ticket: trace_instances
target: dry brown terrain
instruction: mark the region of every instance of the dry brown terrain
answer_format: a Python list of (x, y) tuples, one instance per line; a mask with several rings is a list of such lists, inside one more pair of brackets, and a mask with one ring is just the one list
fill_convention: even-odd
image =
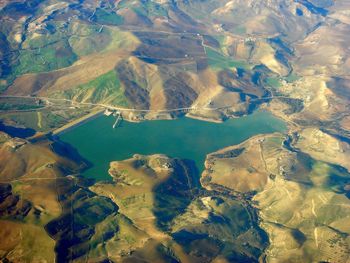
[[(266, 249), (266, 262), (313, 262), (317, 261), (336, 262), (347, 262), (349, 258), (350, 246), (348, 221), (350, 217), (350, 203), (345, 194), (348, 190), (346, 183), (349, 179), (349, 173), (321, 161), (316, 161), (309, 159), (303, 153), (292, 152), (282, 146), (283, 136), (276, 134), (255, 137), (237, 146), (229, 147), (208, 155), (206, 163), (206, 170), (202, 175), (201, 182), (207, 188), (222, 189), (222, 186), (238, 192), (256, 190), (257, 194), (253, 197), (255, 207), (259, 209), (260, 225), (269, 234), (270, 246)], [(317, 149), (324, 149), (327, 153), (312, 152), (312, 148), (300, 147), (301, 151), (308, 153), (314, 158), (318, 159), (322, 156), (328, 156), (324, 161), (340, 163), (343, 157), (338, 152), (338, 142), (328, 137), (327, 145), (318, 145)], [(320, 135), (320, 131), (310, 130), (300, 134), (301, 138), (313, 132)], [(294, 145), (306, 145), (305, 139), (299, 139)], [(249, 167), (254, 173), (249, 174), (242, 169)], [(335, 153), (338, 158), (331, 160)], [(200, 218), (204, 215), (199, 214), (195, 217)], [(347, 167), (347, 162), (343, 162), (344, 167)], [(310, 138), (321, 138), (315, 135)], [(342, 190), (334, 191), (335, 187)]]
[(44, 226), (52, 219), (59, 216), (62, 211), (61, 206), (58, 200), (57, 185), (57, 181), (62, 179), (62, 173), (60, 167), (74, 168), (74, 164), (70, 161), (61, 158), (51, 151), (48, 144), (35, 145), (23, 140), (10, 138), (0, 144), (0, 167), (1, 175), (0, 222), (1, 226), (0, 237), (0, 258), (16, 262), (53, 262), (56, 256), (54, 250), (55, 242), (45, 231)]
[[(192, 0), (116, 1), (0, 0), (0, 97), (0, 127), (26, 139), (15, 138), (0, 131), (0, 262), (209, 262), (333, 262), (346, 263), (350, 261), (350, 191), (350, 48), (350, 1), (316, 0)], [(262, 108), (285, 121), (289, 129), (283, 134), (258, 135), (238, 145), (230, 146), (207, 155), (204, 172), (199, 176), (191, 162), (161, 155), (144, 156), (136, 155), (128, 160), (112, 162), (109, 170), (112, 182), (96, 182), (79, 176), (88, 163), (73, 148), (51, 139), (48, 133), (60, 127), (70, 127), (94, 112), (110, 106), (137, 110), (122, 112), (124, 119), (134, 121), (175, 118), (182, 116), (217, 122), (250, 114)]]
[(326, 162), (337, 164), (345, 168), (350, 172), (350, 145), (335, 138), (317, 129), (308, 128), (300, 132), (297, 142), (294, 145), (295, 147), (308, 154), (315, 159)]

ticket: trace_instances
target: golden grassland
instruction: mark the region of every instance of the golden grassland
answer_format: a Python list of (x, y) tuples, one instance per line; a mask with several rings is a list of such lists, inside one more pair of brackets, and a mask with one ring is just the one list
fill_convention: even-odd
[[(270, 244), (266, 252), (266, 261), (271, 262), (294, 262), (307, 261), (348, 262), (350, 249), (349, 228), (347, 222), (350, 216), (350, 201), (345, 195), (349, 174), (327, 163), (332, 162), (347, 167), (346, 154), (339, 147), (343, 144), (332, 137), (325, 135), (314, 129), (303, 131), (295, 144), (299, 149), (319, 161), (313, 161), (300, 153), (291, 152), (283, 147), (284, 136), (279, 134), (259, 136), (250, 139), (239, 145), (226, 148), (207, 156), (205, 173), (203, 172), (201, 180), (205, 187), (214, 189), (218, 186), (224, 186), (235, 191), (254, 191), (258, 193), (253, 197), (254, 205), (259, 211), (260, 225), (269, 235)], [(240, 154), (232, 155), (236, 149), (244, 149)], [(328, 140), (320, 140), (320, 135), (326, 136)], [(313, 143), (306, 141), (305, 136), (310, 140), (317, 140)], [(317, 151), (311, 146), (317, 144)], [(324, 146), (320, 141), (325, 142)], [(315, 131), (319, 136), (315, 136)], [(241, 177), (242, 172), (245, 176)]]
[[(54, 154), (46, 144), (33, 145), (25, 141), (25, 144), (13, 148), (14, 140), (8, 137), (6, 141), (0, 144), (0, 171), (1, 183), (11, 185), (12, 189), (12, 193), (1, 205), (2, 212), (6, 211), (6, 203), (17, 202), (14, 209), (15, 216), (10, 208), (7, 213), (1, 215), (0, 223), (1, 227), (0, 234), (0, 249), (1, 257), (16, 262), (53, 262), (56, 256), (54, 250), (55, 242), (45, 231), (44, 226), (51, 220), (57, 217), (61, 214), (61, 206), (58, 200), (58, 195), (56, 185), (56, 180), (62, 179), (62, 173), (58, 166), (74, 167), (73, 163)], [(29, 205), (30, 209), (29, 212), (25, 212), (24, 205)], [(18, 201), (10, 201), (15, 200), (18, 196)]]

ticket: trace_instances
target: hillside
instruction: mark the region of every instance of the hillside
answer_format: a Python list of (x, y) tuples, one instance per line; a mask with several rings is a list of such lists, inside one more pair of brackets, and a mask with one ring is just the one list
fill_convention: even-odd
[[(4, 60), (0, 77), (2, 94), (13, 96), (33, 96), (71, 100), (72, 105), (84, 107), (78, 103), (93, 103), (125, 108), (160, 110), (194, 107), (198, 109), (190, 115), (217, 120), (249, 113), (267, 100), (258, 100), (278, 93), (273, 88), (281, 81), (293, 82), (297, 75), (306, 76), (307, 66), (302, 60), (313, 61), (311, 53), (305, 56), (302, 51), (316, 32), (330, 28), (339, 40), (347, 35), (345, 25), (332, 26), (338, 11), (337, 5), (307, 1), (286, 1), (281, 4), (277, 1), (202, 1), (104, 1), (97, 2), (83, 1), (77, 4), (72, 1), (26, 1), (4, 2), (1, 11), (2, 55)], [(13, 115), (5, 117), (19, 122)], [(156, 113), (145, 118), (158, 118)], [(342, 72), (335, 72), (330, 78), (337, 76)], [(329, 61), (320, 63), (334, 63)]]
[[(17, 0), (0, 0), (0, 262), (269, 262), (327, 262), (346, 263), (350, 261), (350, 79), (350, 2), (337, 0)], [(164, 123), (183, 116), (204, 121), (202, 138), (195, 129), (186, 130), (187, 138), (178, 136), (183, 126), (174, 128), (170, 143), (176, 145), (192, 145), (191, 138), (197, 135), (199, 141), (193, 148), (209, 144), (208, 140), (221, 140), (220, 135), (243, 137), (240, 144), (214, 148), (207, 152), (204, 171), (199, 171), (197, 161), (152, 150), (152, 144), (164, 135), (159, 124), (159, 134), (145, 129), (135, 134), (118, 133), (127, 120), (130, 128), (147, 123)], [(64, 143), (60, 135), (88, 122), (95, 118), (102, 118), (91, 133), (103, 150), (92, 149), (92, 141), (81, 132), (70, 141), (79, 140), (81, 147)], [(124, 136), (139, 146), (146, 145), (147, 153), (137, 153), (118, 159), (114, 153), (131, 146), (99, 140), (113, 124), (113, 134), (125, 142)], [(269, 128), (283, 121), (287, 129), (270, 129), (279, 133), (257, 134), (257, 121), (251, 121), (254, 125), (246, 127), (241, 117), (261, 116), (266, 112), (271, 118), (261, 119)], [(95, 179), (84, 177), (84, 173), (96, 164), (84, 158), (87, 150), (94, 155), (103, 156), (106, 166), (97, 164)], [(220, 130), (222, 122), (237, 118), (237, 132)], [(140, 133), (152, 134), (153, 138), (141, 138)], [(109, 180), (99, 180), (104, 174)]]

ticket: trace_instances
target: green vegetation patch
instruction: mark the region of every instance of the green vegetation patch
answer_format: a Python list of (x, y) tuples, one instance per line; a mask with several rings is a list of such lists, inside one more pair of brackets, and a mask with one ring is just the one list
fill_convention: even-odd
[(239, 26), (235, 28), (234, 29), (234, 33), (240, 35), (242, 35), (246, 33), (246, 28), (243, 26)]
[(69, 121), (80, 117), (89, 113), (90, 112), (78, 109), (71, 109), (63, 111), (53, 111), (50, 109), (43, 109), (39, 111), (26, 112), (10, 113), (3, 113), (0, 118), (7, 121), (16, 123), (27, 128), (33, 129), (37, 131), (41, 131), (44, 132), (61, 127)]
[(20, 113), (17, 113), (5, 114), (1, 116), (3, 120), (8, 120), (15, 121), (13, 122), (20, 124), (18, 125), (22, 125), (27, 128), (36, 129), (37, 125), (37, 113), (35, 112), (24, 112)]
[(234, 60), (229, 57), (225, 56), (211, 48), (207, 47), (205, 47), (206, 52), (208, 60), (208, 65), (213, 68), (216, 69), (238, 68), (240, 68), (246, 69), (250, 66), (248, 64), (242, 61), (238, 61)]
[(79, 22), (75, 22), (68, 25), (67, 27), (61, 28), (54, 33), (49, 35), (45, 35), (33, 38), (27, 41), (26, 45), (27, 45), (33, 48), (43, 47), (49, 44), (53, 44), (62, 41), (67, 41), (73, 52), (79, 56), (84, 56), (92, 53), (98, 51), (103, 50), (108, 44), (111, 38), (109, 33), (104, 31), (102, 26), (98, 25), (88, 24), (84, 24)]
[(73, 89), (63, 92), (63, 94), (55, 94), (60, 96), (81, 102), (81, 101), (95, 103), (110, 103), (114, 105), (125, 107), (129, 106), (128, 102), (125, 96), (119, 80), (118, 75), (114, 70), (102, 75), (86, 84), (80, 85)]
[(116, 14), (116, 13), (104, 10), (105, 9), (97, 9), (93, 18), (94, 21), (101, 24), (114, 25), (119, 25), (123, 24), (123, 17)]
[(291, 83), (300, 79), (300, 77), (293, 73), (291, 73), (286, 77), (283, 79), (289, 83)]
[(35, 49), (28, 49), (19, 51), (18, 63), (14, 66), (13, 75), (18, 76), (27, 73), (34, 73), (45, 72), (67, 67), (71, 65), (77, 60), (77, 56), (73, 52), (70, 46), (67, 41), (61, 41), (51, 45)]
[(67, 120), (62, 116), (52, 112), (46, 112), (42, 113), (42, 122), (41, 126), (43, 127), (38, 127), (38, 116), (36, 112), (22, 112), (24, 113), (17, 114), (13, 114), (7, 117), (8, 118), (28, 128), (30, 128), (39, 131), (44, 131), (55, 128), (59, 127), (65, 124)]
[(281, 85), (280, 78), (276, 77), (269, 77), (264, 80), (266, 81), (264, 81), (267, 86), (277, 89), (281, 87)]
[(163, 16), (167, 17), (168, 16), (168, 12), (166, 8), (165, 8), (161, 5), (152, 1), (144, 1), (141, 3), (137, 3), (135, 6), (135, 3), (131, 1), (125, 0), (120, 2), (118, 5), (121, 8), (130, 8), (135, 12), (140, 15), (145, 16)]
[(24, 104), (20, 103), (14, 104), (15, 103), (4, 102), (0, 102), (0, 111), (17, 110), (33, 110), (38, 109), (43, 107), (43, 105)]
[(49, 34), (45, 34), (30, 38), (23, 43), (24, 48), (27, 49), (32, 49), (43, 48), (47, 46), (52, 45), (58, 42), (60, 42), (66, 38), (67, 38), (67, 35), (63, 33), (59, 32), (54, 32), (56, 33)]
[[(127, 33), (122, 31), (115, 27), (97, 25), (85, 25), (77, 23), (71, 27), (72, 35), (69, 39), (69, 43), (75, 53), (79, 56), (85, 56), (93, 53), (106, 51), (113, 49), (127, 49), (131, 47), (136, 40), (133, 38), (131, 33)], [(82, 29), (79, 29), (81, 25)]]
[(269, 77), (264, 80), (265, 85), (266, 85), (275, 89), (276, 89), (280, 88), (282, 84), (281, 81), (285, 81), (289, 83), (292, 83), (297, 80), (301, 78), (300, 77), (292, 73), (286, 77), (282, 78), (278, 77)]
[(167, 17), (168, 15), (168, 13), (166, 9), (162, 6), (154, 2), (150, 1), (146, 1), (146, 2), (141, 5), (143, 6), (138, 7), (134, 7), (133, 10), (137, 13), (146, 16), (160, 16)]
[(97, 31), (88, 36), (84, 37), (77, 36), (73, 36), (69, 39), (69, 43), (73, 49), (75, 53), (79, 56), (84, 56), (97, 52), (102, 51), (109, 45), (111, 41), (111, 37), (108, 31), (104, 29), (100, 31), (102, 32)]
[(9, 85), (18, 76), (28, 73), (33, 73), (46, 72), (70, 66), (79, 58), (77, 56), (73, 51), (68, 41), (70, 30), (65, 28), (64, 26), (57, 23), (48, 23), (41, 33), (29, 34), (26, 37), (20, 49), (15, 52), (14, 62), (9, 65), (11, 70), (6, 78)]

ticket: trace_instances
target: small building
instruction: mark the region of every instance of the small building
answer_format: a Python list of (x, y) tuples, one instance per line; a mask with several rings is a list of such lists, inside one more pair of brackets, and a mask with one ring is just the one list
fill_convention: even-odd
[(164, 169), (168, 169), (171, 168), (171, 165), (168, 163), (166, 163), (162, 165), (163, 170)]
[(104, 111), (104, 115), (109, 116), (113, 114), (113, 111), (109, 109), (107, 109)]
[(113, 116), (117, 117), (121, 116), (121, 112), (119, 111), (115, 111), (114, 113), (113, 111)]

